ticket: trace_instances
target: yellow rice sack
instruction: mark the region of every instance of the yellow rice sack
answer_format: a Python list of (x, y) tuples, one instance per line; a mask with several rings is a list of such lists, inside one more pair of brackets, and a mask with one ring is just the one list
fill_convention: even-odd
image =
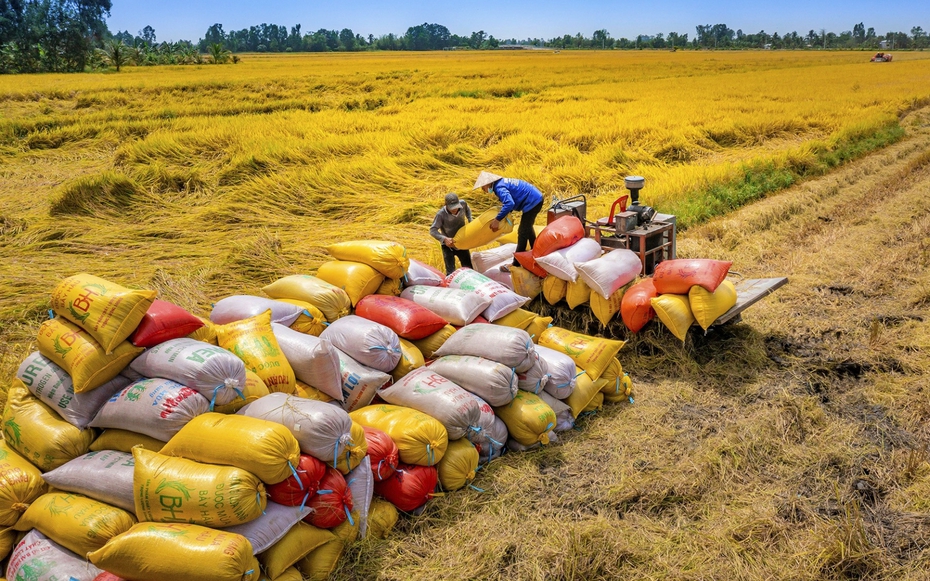
[(474, 444), (466, 438), (449, 441), (448, 447), (441, 461), (437, 464), (438, 478), (443, 489), (447, 491), (453, 491), (464, 487), (475, 478), (479, 462), (479, 454)]
[(694, 324), (695, 320), (691, 309), (688, 295), (663, 294), (651, 299), (652, 306), (661, 321), (678, 339), (684, 342), (689, 328)]
[(108, 428), (101, 433), (93, 442), (90, 446), (90, 451), (96, 451), (113, 450), (131, 453), (133, 447), (140, 446), (144, 449), (154, 452), (159, 452), (166, 443), (149, 436), (134, 432), (124, 430)]
[(511, 438), (525, 446), (530, 446), (538, 443), (549, 444), (548, 432), (556, 426), (556, 416), (552, 408), (536, 395), (519, 389), (514, 400), (508, 405), (493, 408), (494, 412), (505, 424)]
[(317, 271), (317, 277), (345, 291), (349, 298), (353, 308), (362, 298), (376, 292), (384, 280), (384, 276), (375, 269), (362, 263), (346, 261), (331, 261), (320, 265)]
[[(514, 244), (518, 243), (518, 230), (512, 230), (495, 241), (500, 246), (507, 244)], [(545, 227), (544, 225), (534, 225), (533, 227), (537, 237), (539, 236)]]
[(271, 310), (259, 315), (231, 323), (217, 326), (219, 346), (231, 351), (243, 360), (247, 369), (256, 372), (270, 392), (293, 393), (296, 387), (296, 379), (293, 369), (281, 350), (271, 326)]
[(281, 424), (242, 415), (226, 415), (215, 412), (209, 412), (195, 417), (177, 432), (160, 451), (161, 455), (176, 456), (203, 463), (237, 467), (252, 473), (265, 483), (276, 484), (291, 476), (300, 459), (299, 444), (288, 428)]
[(384, 280), (375, 293), (381, 295), (400, 296), (403, 290), (403, 280), (401, 279), (385, 278)]
[(598, 411), (598, 410), (602, 409), (605, 399), (605, 395), (602, 391), (598, 391), (586, 407), (582, 411), (582, 413)]
[(335, 465), (335, 468), (345, 475), (358, 466), (367, 454), (367, 442), (363, 425), (353, 420), (350, 431), (350, 442), (346, 444), (341, 452)]
[(273, 579), (265, 573), (260, 577), (259, 581), (303, 581), (303, 577), (299, 570), (293, 566), (286, 569), (277, 577)]
[(572, 416), (576, 418), (587, 408), (603, 388), (609, 384), (609, 380), (600, 379), (593, 380), (578, 367), (577, 370), (576, 386), (569, 397), (562, 401), (571, 408)]
[(129, 530), (136, 522), (136, 518), (126, 511), (80, 495), (59, 492), (44, 494), (33, 502), (15, 525), (16, 530), (25, 532), (35, 528), (52, 540), (80, 556), (101, 548), (110, 539)]
[(387, 404), (363, 407), (350, 413), (350, 418), (364, 427), (376, 428), (388, 434), (398, 447), (400, 461), (405, 463), (426, 466), (432, 466), (440, 461), (448, 446), (448, 436), (446, 428), (437, 420), (431, 416), (410, 408)]
[(216, 329), (216, 325), (207, 318), (197, 317), (205, 324), (186, 337), (213, 345), (218, 346), (218, 342)]
[(296, 564), (298, 568), (308, 581), (326, 581), (335, 569), (342, 555), (346, 543), (340, 537), (336, 537), (321, 546), (314, 549), (305, 557)]
[(521, 267), (515, 266), (511, 266), (510, 272), (513, 290), (516, 294), (533, 299), (542, 292), (542, 286), (544, 279)]
[(105, 353), (103, 347), (85, 331), (72, 322), (57, 317), (46, 321), (40, 326), (38, 334), (38, 348), (40, 353), (66, 370), (71, 376), (75, 393), (83, 393), (94, 389), (116, 377), (144, 349), (135, 347), (128, 340), (121, 343), (109, 354)]
[(629, 375), (625, 373), (619, 380), (619, 387), (616, 392), (609, 393), (602, 391), (605, 395), (605, 402), (610, 403), (628, 402), (632, 403), (632, 398), (633, 386), (632, 381)]
[(456, 330), (452, 325), (446, 325), (445, 327), (423, 339), (412, 342), (421, 353), (425, 360), (433, 359), (434, 354)]
[(315, 388), (298, 380), (297, 381), (294, 395), (298, 397), (324, 402), (325, 403), (334, 401), (336, 399)]
[(599, 293), (595, 292), (590, 293), (590, 306), (592, 311), (601, 324), (605, 326), (616, 316), (620, 309), (622, 298), (626, 291), (630, 285), (625, 285), (613, 293), (605, 300)]
[(409, 261), (405, 246), (396, 242), (372, 240), (364, 240), (362, 241), (350, 241), (330, 245), (325, 248), (335, 259), (342, 261), (349, 261), (361, 263), (372, 267), (387, 278), (400, 279), (404, 277), (409, 267)]
[(44, 472), (50, 471), (87, 452), (96, 434), (92, 428), (80, 429), (65, 421), (48, 406), (33, 396), (19, 379), (14, 379), (8, 393), (7, 403), (2, 416), (3, 435), (6, 445)]
[(345, 545), (349, 545), (355, 542), (358, 538), (360, 525), (359, 514), (359, 510), (353, 510), (350, 515), (351, 517), (331, 530), (339, 538), (344, 541)]
[(149, 290), (132, 290), (92, 275), (83, 273), (62, 280), (53, 290), (50, 306), (56, 313), (87, 331), (102, 347), (105, 353), (109, 354), (132, 334), (157, 296), (157, 292)]
[(525, 329), (530, 336), (534, 343), (539, 344), (539, 338), (546, 329), (550, 327), (553, 319), (552, 317), (546, 317), (536, 316), (533, 322), (529, 325)]
[(525, 309), (519, 308), (502, 317), (495, 320), (493, 324), (501, 325), (525, 330), (529, 325), (533, 323), (537, 315), (534, 313)]
[(621, 387), (623, 374), (623, 370), (622, 365), (618, 359), (614, 358), (599, 379), (607, 381), (601, 391), (606, 395), (619, 395), (621, 391)]
[(393, 379), (396, 383), (409, 372), (425, 365), (425, 361), (423, 355), (417, 347), (412, 342), (402, 338), (399, 339), (401, 350), (401, 357), (397, 365), (391, 373)]
[(181, 458), (175, 458), (147, 451), (137, 447), (132, 450), (135, 465), (133, 480), (135, 511), (140, 520), (159, 522), (187, 522), (217, 528), (221, 528), (246, 523), (259, 517), (266, 507), (265, 487), (255, 475), (239, 468), (205, 464)]
[(351, 313), (352, 303), (344, 290), (321, 279), (310, 275), (291, 275), (281, 278), (262, 289), (265, 294), (274, 299), (294, 299), (307, 302), (317, 307), (323, 314), (327, 321), (332, 322)]
[(294, 565), (313, 550), (333, 540), (335, 536), (333, 532), (313, 526), (301, 521), (292, 527), (282, 538), (269, 548), (258, 555), (258, 560), (270, 578), (276, 580), (290, 567)]
[(305, 312), (301, 313), (295, 321), (290, 326), (290, 328), (299, 332), (315, 336), (319, 336), (325, 328), (327, 322), (325, 317), (321, 310), (309, 302), (295, 299), (275, 299), (286, 303), (301, 307)]
[(589, 302), (591, 293), (591, 289), (583, 279), (580, 277), (574, 282), (569, 282), (567, 283), (565, 300), (569, 307), (569, 308), (573, 309), (582, 304)]
[(734, 284), (728, 280), (723, 280), (713, 293), (698, 285), (692, 286), (688, 294), (689, 302), (694, 319), (704, 330), (708, 329), (716, 319), (725, 313), (737, 303), (737, 293)]
[(544, 331), (540, 337), (539, 344), (566, 354), (593, 380), (599, 379), (615, 357), (618, 351), (625, 345), (624, 341), (596, 337), (553, 326)]
[(253, 555), (251, 543), (243, 536), (194, 524), (141, 522), (123, 534), (114, 538), (102, 548), (88, 555), (88, 559), (96, 566), (120, 577), (140, 581), (256, 581), (260, 578), (259, 564)]
[(397, 523), (399, 516), (397, 508), (391, 502), (378, 498), (373, 498), (369, 508), (367, 525), (366, 537), (385, 539)]
[(568, 282), (553, 276), (548, 276), (543, 279), (542, 286), (542, 291), (544, 298), (550, 305), (554, 305), (566, 298)]
[(468, 250), (484, 246), (513, 231), (513, 221), (509, 215), (501, 222), (498, 231), (492, 231), (489, 224), (495, 219), (499, 209), (491, 208), (463, 226), (455, 235), (453, 239), (456, 248), (460, 250)]
[(261, 378), (255, 373), (246, 369), (246, 381), (242, 391), (243, 397), (235, 397), (232, 402), (225, 405), (214, 407), (214, 411), (225, 414), (233, 414), (246, 405), (270, 393)]
[(47, 486), (39, 470), (7, 445), (4, 441), (0, 439), (0, 527), (13, 526), (23, 513), (33, 501), (47, 491)]
[[(18, 532), (14, 530), (7, 530), (7, 531), (0, 533), (0, 561), (5, 560), (11, 553), (13, 548), (17, 543)], [(5, 578), (0, 578), (0, 581), (5, 581)]]

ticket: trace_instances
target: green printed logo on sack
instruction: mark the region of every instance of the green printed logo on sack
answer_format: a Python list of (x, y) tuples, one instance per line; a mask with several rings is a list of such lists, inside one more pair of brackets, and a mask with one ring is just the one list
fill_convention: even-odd
[[(68, 307), (70, 312), (77, 322), (84, 324), (90, 313), (90, 309), (93, 302), (93, 297), (98, 296), (105, 296), (109, 290), (103, 285), (95, 283), (83, 286), (84, 293), (69, 303)], [(78, 309), (84, 313), (78, 312)]]
[(61, 339), (66, 335), (62, 335), (54, 338), (53, 343), (55, 351), (62, 359), (73, 349), (69, 345), (66, 349), (61, 343)]
[(166, 524), (159, 526), (149, 526), (147, 532), (161, 536), (165, 538), (174, 538), (184, 536), (188, 533), (188, 529), (179, 527), (176, 525)]
[[(63, 514), (67, 514), (72, 507), (72, 505), (67, 503), (63, 505), (58, 505), (58, 497), (51, 498), (46, 507), (50, 515), (54, 516), (58, 516)], [(67, 498), (71, 498), (70, 494)]]
[[(21, 437), (21, 427), (16, 422), (14, 418), (11, 418), (4, 423), (3, 428), (4, 438), (7, 440), (12, 441), (15, 446), (19, 448), (22, 444)], [(4, 458), (6, 455), (5, 450), (4, 452)]]
[[(170, 514), (170, 517), (165, 517), (165, 521), (186, 522), (186, 519), (178, 518), (175, 512), (181, 509), (185, 500), (189, 501), (191, 498), (191, 489), (181, 482), (162, 479), (161, 483), (156, 487), (155, 494), (158, 494), (162, 512)], [(180, 495), (161, 494), (166, 490), (170, 491), (175, 490)]]
[(434, 392), (450, 382), (449, 380), (435, 373), (423, 377), (417, 378), (413, 391), (420, 394), (428, 394)]
[(52, 567), (52, 562), (39, 558), (35, 558), (24, 564), (18, 570), (14, 581), (39, 581), (46, 578), (51, 571)]

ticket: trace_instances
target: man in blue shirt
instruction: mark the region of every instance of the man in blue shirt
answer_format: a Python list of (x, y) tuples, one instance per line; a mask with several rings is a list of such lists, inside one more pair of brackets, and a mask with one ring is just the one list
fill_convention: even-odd
[[(487, 193), (493, 193), (502, 203), (502, 207), (495, 219), (491, 221), (489, 225), (492, 231), (498, 231), (501, 221), (512, 211), (520, 211), (522, 214), (518, 228), (517, 253), (533, 248), (536, 238), (534, 227), (535, 220), (543, 205), (543, 196), (537, 188), (527, 182), (520, 180), (504, 178), (490, 172), (482, 171), (476, 181), (473, 189), (480, 188)], [(512, 262), (512, 266), (520, 266), (516, 258)]]

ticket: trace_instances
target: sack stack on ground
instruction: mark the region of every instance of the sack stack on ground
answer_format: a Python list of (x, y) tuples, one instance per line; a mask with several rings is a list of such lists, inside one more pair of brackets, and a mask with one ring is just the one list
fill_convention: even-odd
[[(25, 534), (12, 550), (6, 571), (15, 578), (39, 554), (48, 554), (55, 567), (77, 579), (108, 575), (139, 581), (173, 579), (298, 579), (301, 574), (325, 578), (335, 569), (345, 548), (359, 537), (388, 535), (400, 512), (418, 513), (435, 493), (466, 487), (484, 465), (510, 449), (524, 449), (554, 441), (556, 431), (573, 427), (575, 418), (628, 391), (630, 383), (614, 356), (621, 345), (609, 344), (610, 360), (577, 358), (560, 347), (551, 319), (521, 308), (528, 299), (479, 273), (463, 268), (449, 277), (408, 258), (401, 244), (363, 241), (329, 246), (334, 259), (314, 275), (290, 275), (263, 287), (268, 297), (233, 295), (217, 300), (208, 316), (197, 316), (146, 291), (135, 291), (86, 274), (64, 280), (54, 291), (55, 316), (38, 329), (39, 351), (27, 356), (9, 383), (0, 455), (0, 519)], [(109, 299), (111, 293), (122, 295), (126, 312), (109, 307), (109, 321), (95, 301)], [(513, 259), (511, 249), (487, 257), (498, 266)], [(72, 511), (94, 518), (74, 520)]]

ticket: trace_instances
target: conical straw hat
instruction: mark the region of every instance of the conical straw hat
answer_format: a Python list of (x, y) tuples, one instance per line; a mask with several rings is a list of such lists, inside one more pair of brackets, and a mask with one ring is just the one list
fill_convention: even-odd
[(493, 183), (504, 178), (491, 172), (481, 171), (474, 185), (473, 189), (477, 189), (482, 187)]

